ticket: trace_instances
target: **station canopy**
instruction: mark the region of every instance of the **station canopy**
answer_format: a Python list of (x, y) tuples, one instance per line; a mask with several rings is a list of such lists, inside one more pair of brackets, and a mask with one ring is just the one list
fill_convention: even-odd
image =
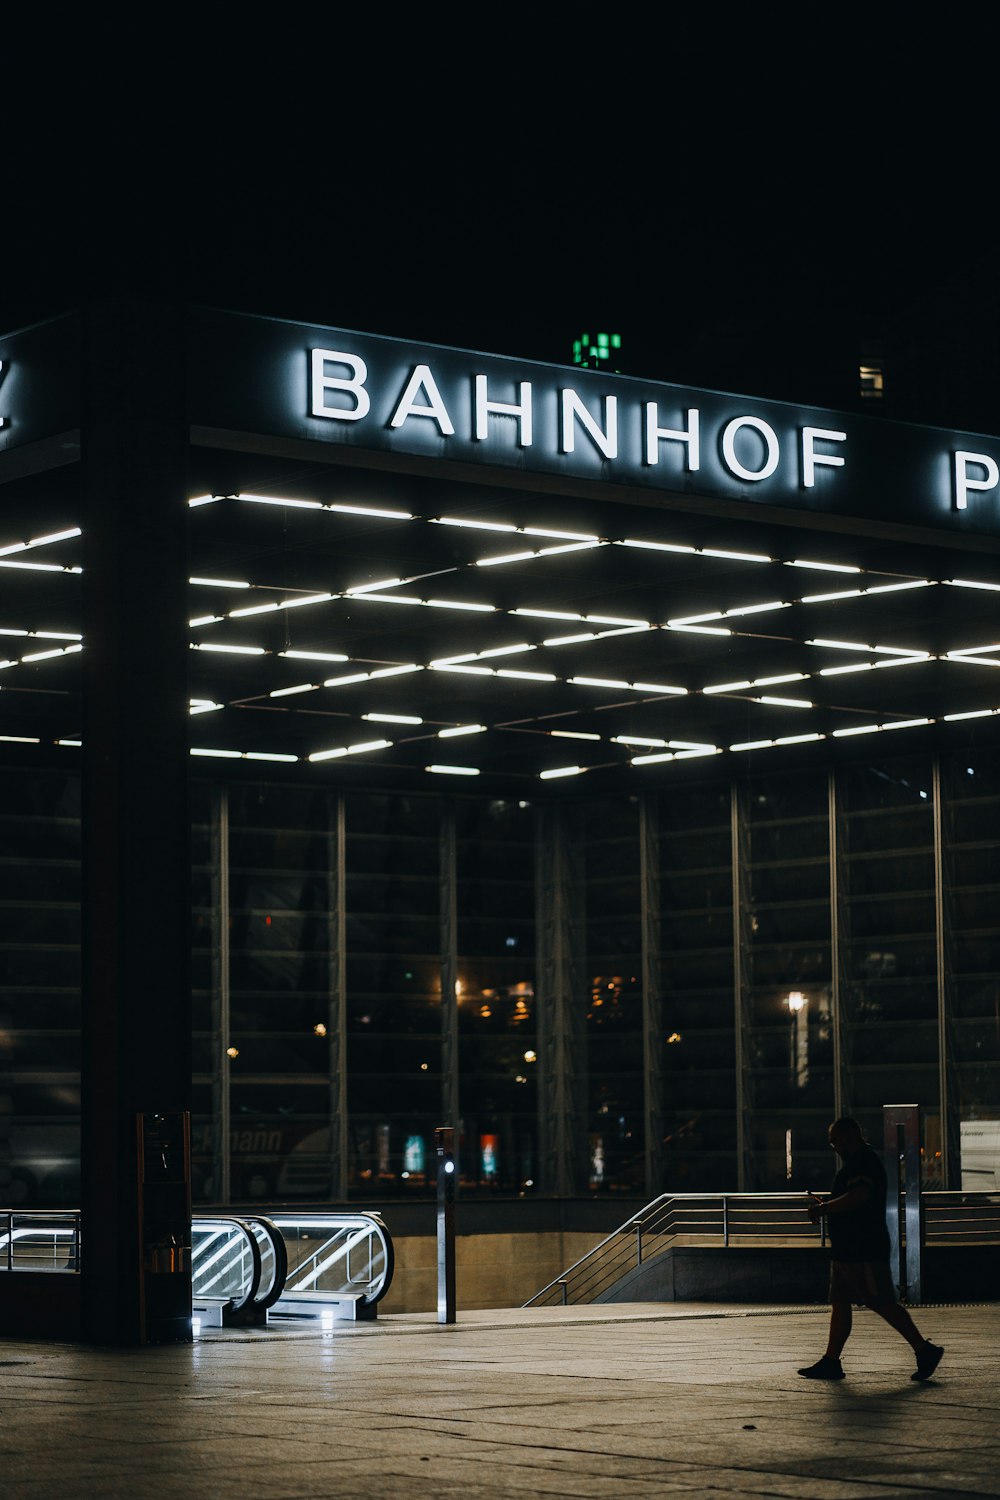
[[(754, 516), (738, 519), (413, 474), (194, 449), (189, 510), (191, 756), (205, 764), (245, 760), (344, 784), (488, 784), (525, 795), (549, 782), (630, 792), (661, 784), (689, 763), (708, 773), (739, 774), (749, 754), (759, 770), (861, 744), (889, 734), (897, 753), (1000, 715), (1000, 558), (927, 544), (808, 528)], [(79, 690), (81, 539), (73, 471), (61, 470), (5, 487), (0, 540), (0, 716), (3, 742), (69, 750), (83, 738)], [(149, 679), (135, 691), (155, 691), (156, 661), (149, 660)]]

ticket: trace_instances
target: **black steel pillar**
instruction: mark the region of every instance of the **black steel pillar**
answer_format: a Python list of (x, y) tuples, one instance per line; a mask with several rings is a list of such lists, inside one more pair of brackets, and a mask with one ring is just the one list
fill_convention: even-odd
[(224, 1206), (232, 1202), (231, 1162), (230, 1015), (229, 795), (227, 787), (215, 789), (211, 810), (212, 964), (212, 1091), (214, 1140), (213, 1144), (212, 1199)]
[(328, 893), (327, 906), (328, 974), (329, 1114), (330, 1149), (329, 1155), (331, 1191), (335, 1200), (346, 1202), (348, 1195), (348, 1144), (346, 933), (346, 818), (345, 799), (342, 793), (331, 797), (330, 808), (331, 826), (328, 833)]
[(655, 794), (645, 793), (640, 797), (639, 814), (643, 1044), (645, 1189), (650, 1200), (661, 1192), (663, 1183), (663, 1054), (660, 893), (658, 819), (658, 801)]
[(587, 1100), (585, 956), (581, 858), (572, 823), (572, 811), (559, 802), (540, 807), (536, 827), (536, 991), (539, 1067), (538, 1086), (542, 1191), (564, 1197), (583, 1190), (587, 1180)]
[(731, 788), (731, 851), (735, 1073), (735, 1091), (737, 1166), (737, 1188), (741, 1193), (752, 1189), (752, 1155), (748, 1129), (750, 1068), (748, 1064), (748, 1032), (747, 1015), (750, 981), (750, 935), (749, 848), (745, 788), (734, 783)]
[(454, 1128), (440, 1127), (435, 1130), (435, 1141), (437, 1168), (437, 1314), (439, 1324), (453, 1324), (456, 1320), (455, 1188), (457, 1175), (454, 1151)]
[(458, 997), (457, 876), (457, 836), (454, 804), (449, 801), (443, 807), (439, 843), (441, 1003), (441, 1105), (443, 1116), (459, 1134), (459, 1149), (461, 1148), (460, 1131)]
[(163, 1139), (164, 1183), (176, 1187), (178, 1120), (190, 1109), (191, 1051), (186, 566), (185, 562), (187, 441), (183, 321), (177, 309), (123, 299), (90, 308), (85, 317), (82, 444), (83, 499), (83, 849), (82, 1264), (83, 1328), (86, 1339), (112, 1345), (190, 1339), (190, 1262), (175, 1241), (185, 1227), (166, 1223), (164, 1202), (181, 1203), (181, 1192), (159, 1193), (155, 1244), (142, 1220), (143, 1204), (152, 1202), (156, 1161), (139, 1162), (139, 1116), (145, 1117), (147, 1143)]
[(884, 1137), (884, 1161), (887, 1179), (886, 1219), (890, 1242), (890, 1265), (898, 1293), (914, 1305), (921, 1302), (923, 1227), (921, 1188), (921, 1121), (920, 1106), (916, 1104), (883, 1105)]

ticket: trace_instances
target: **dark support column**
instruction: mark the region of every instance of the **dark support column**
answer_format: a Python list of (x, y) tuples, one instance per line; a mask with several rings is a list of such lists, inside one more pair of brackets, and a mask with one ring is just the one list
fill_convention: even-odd
[(950, 1189), (961, 1184), (960, 1118), (959, 1095), (953, 1076), (952, 1019), (953, 999), (951, 937), (953, 929), (951, 906), (952, 882), (949, 878), (949, 830), (944, 807), (940, 759), (935, 757), (933, 764), (934, 867), (939, 1089), (940, 1144), (943, 1188)]
[(658, 803), (655, 794), (643, 793), (639, 801), (639, 814), (643, 1044), (645, 1166), (645, 1191), (650, 1200), (661, 1192), (663, 1179), (663, 1134), (662, 1061), (663, 1053), (660, 896), (658, 822)]
[(843, 1005), (845, 991), (847, 946), (845, 924), (847, 908), (846, 893), (846, 840), (838, 803), (836, 773), (832, 768), (828, 774), (829, 884), (831, 947), (831, 1022), (833, 1061), (834, 1117), (839, 1118), (849, 1112), (846, 1102), (844, 1059)]
[(218, 787), (213, 795), (211, 837), (213, 915), (212, 954), (212, 1035), (214, 1052), (212, 1062), (214, 1139), (213, 1166), (213, 1200), (227, 1206), (232, 1202), (231, 1159), (230, 1029), (230, 909), (229, 886), (229, 796), (227, 787)]
[(329, 863), (328, 920), (328, 969), (329, 987), (328, 1006), (330, 1151), (331, 1191), (335, 1200), (346, 1202), (348, 1193), (347, 1005), (346, 972), (346, 812), (344, 794), (338, 794), (332, 798), (331, 810), (332, 826), (328, 836)]
[(582, 886), (579, 853), (571, 826), (572, 811), (558, 802), (540, 808), (536, 828), (536, 1012), (538, 1020), (540, 1157), (543, 1192), (566, 1196), (582, 1190), (586, 1183), (586, 998), (582, 978), (583, 943)]
[(921, 1190), (921, 1113), (919, 1104), (883, 1105), (884, 1159), (887, 1181), (886, 1219), (890, 1242), (890, 1266), (899, 1295), (913, 1304), (920, 1304), (922, 1291), (923, 1218)]
[(748, 1098), (747, 1037), (746, 1013), (749, 993), (749, 861), (745, 793), (743, 787), (733, 784), (731, 788), (731, 846), (735, 1072), (736, 1139), (737, 1151), (737, 1191), (744, 1192), (752, 1189), (751, 1157), (747, 1135)]
[[(167, 1254), (170, 1238), (184, 1229), (157, 1224), (155, 1245), (141, 1223), (136, 1116), (145, 1115), (147, 1153), (145, 1204), (177, 1202), (177, 1194), (153, 1193), (163, 1131), (153, 1116), (178, 1116), (191, 1109), (191, 1053), (186, 554), (186, 435), (183, 320), (176, 309), (121, 300), (91, 308), (85, 318), (82, 445), (84, 605), (83, 828), (83, 1029), (82, 1090), (83, 1330), (87, 1340), (120, 1345), (190, 1339), (190, 1257)], [(163, 1148), (164, 1181), (174, 1184), (178, 1150)]]
[[(457, 981), (458, 977), (457, 898), (457, 842), (454, 804), (449, 801), (443, 807), (439, 845), (441, 1001), (441, 1077), (443, 1118), (456, 1133), (455, 1139), (459, 1144), (459, 1065)], [(457, 1191), (457, 1176), (454, 1186)]]

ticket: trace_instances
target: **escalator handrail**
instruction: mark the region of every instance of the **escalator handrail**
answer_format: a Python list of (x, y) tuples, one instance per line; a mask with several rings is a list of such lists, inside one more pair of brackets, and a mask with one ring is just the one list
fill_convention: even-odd
[(260, 1284), (262, 1268), (260, 1249), (256, 1236), (249, 1220), (232, 1215), (216, 1214), (206, 1218), (197, 1217), (192, 1220), (192, 1235), (196, 1228), (209, 1228), (216, 1225), (223, 1226), (232, 1225), (237, 1227), (245, 1237), (249, 1249), (251, 1268), (251, 1273), (241, 1296), (228, 1298), (228, 1307), (235, 1312), (241, 1312), (256, 1299)]
[(317, 1227), (329, 1227), (338, 1226), (345, 1229), (355, 1228), (375, 1234), (381, 1243), (384, 1255), (384, 1271), (380, 1282), (373, 1291), (363, 1294), (359, 1299), (362, 1306), (374, 1306), (385, 1297), (390, 1288), (395, 1268), (393, 1239), (379, 1213), (368, 1211), (349, 1213), (306, 1211), (299, 1215), (280, 1210), (274, 1216), (275, 1226), (281, 1233), (281, 1221), (285, 1219), (289, 1224), (313, 1222)]
[(274, 1273), (270, 1287), (261, 1295), (259, 1285), (253, 1300), (256, 1307), (266, 1309), (275, 1305), (284, 1291), (288, 1273), (288, 1260), (287, 1247), (283, 1236), (272, 1220), (261, 1215), (254, 1214), (245, 1216), (245, 1222), (252, 1226), (259, 1226), (270, 1243), (274, 1262)]

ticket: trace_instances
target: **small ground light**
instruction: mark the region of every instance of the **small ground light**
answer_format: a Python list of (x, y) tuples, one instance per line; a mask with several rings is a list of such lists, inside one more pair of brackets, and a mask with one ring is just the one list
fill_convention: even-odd
[(323, 1023), (317, 1023), (313, 1028), (314, 1034), (319, 1037), (325, 1037), (327, 1034), (327, 1026)]
[(800, 992), (793, 992), (788, 995), (786, 1002), (790, 1011), (795, 1012), (801, 1011), (806, 1006), (806, 996)]
[(666, 1039), (668, 1044), (676, 1044), (682, 1042), (682, 1037), (680, 1033), (674, 1030)]
[(239, 1050), (236, 1046), (231, 1046), (226, 1049), (226, 1055), (231, 1059), (236, 1059), (239, 1055)]
[(530, 1049), (524, 1052), (524, 1060), (529, 1063), (537, 1061), (537, 1053), (533, 1050)]
[(423, 1061), (420, 1065), (420, 1071), (427, 1071), (429, 1064)]

